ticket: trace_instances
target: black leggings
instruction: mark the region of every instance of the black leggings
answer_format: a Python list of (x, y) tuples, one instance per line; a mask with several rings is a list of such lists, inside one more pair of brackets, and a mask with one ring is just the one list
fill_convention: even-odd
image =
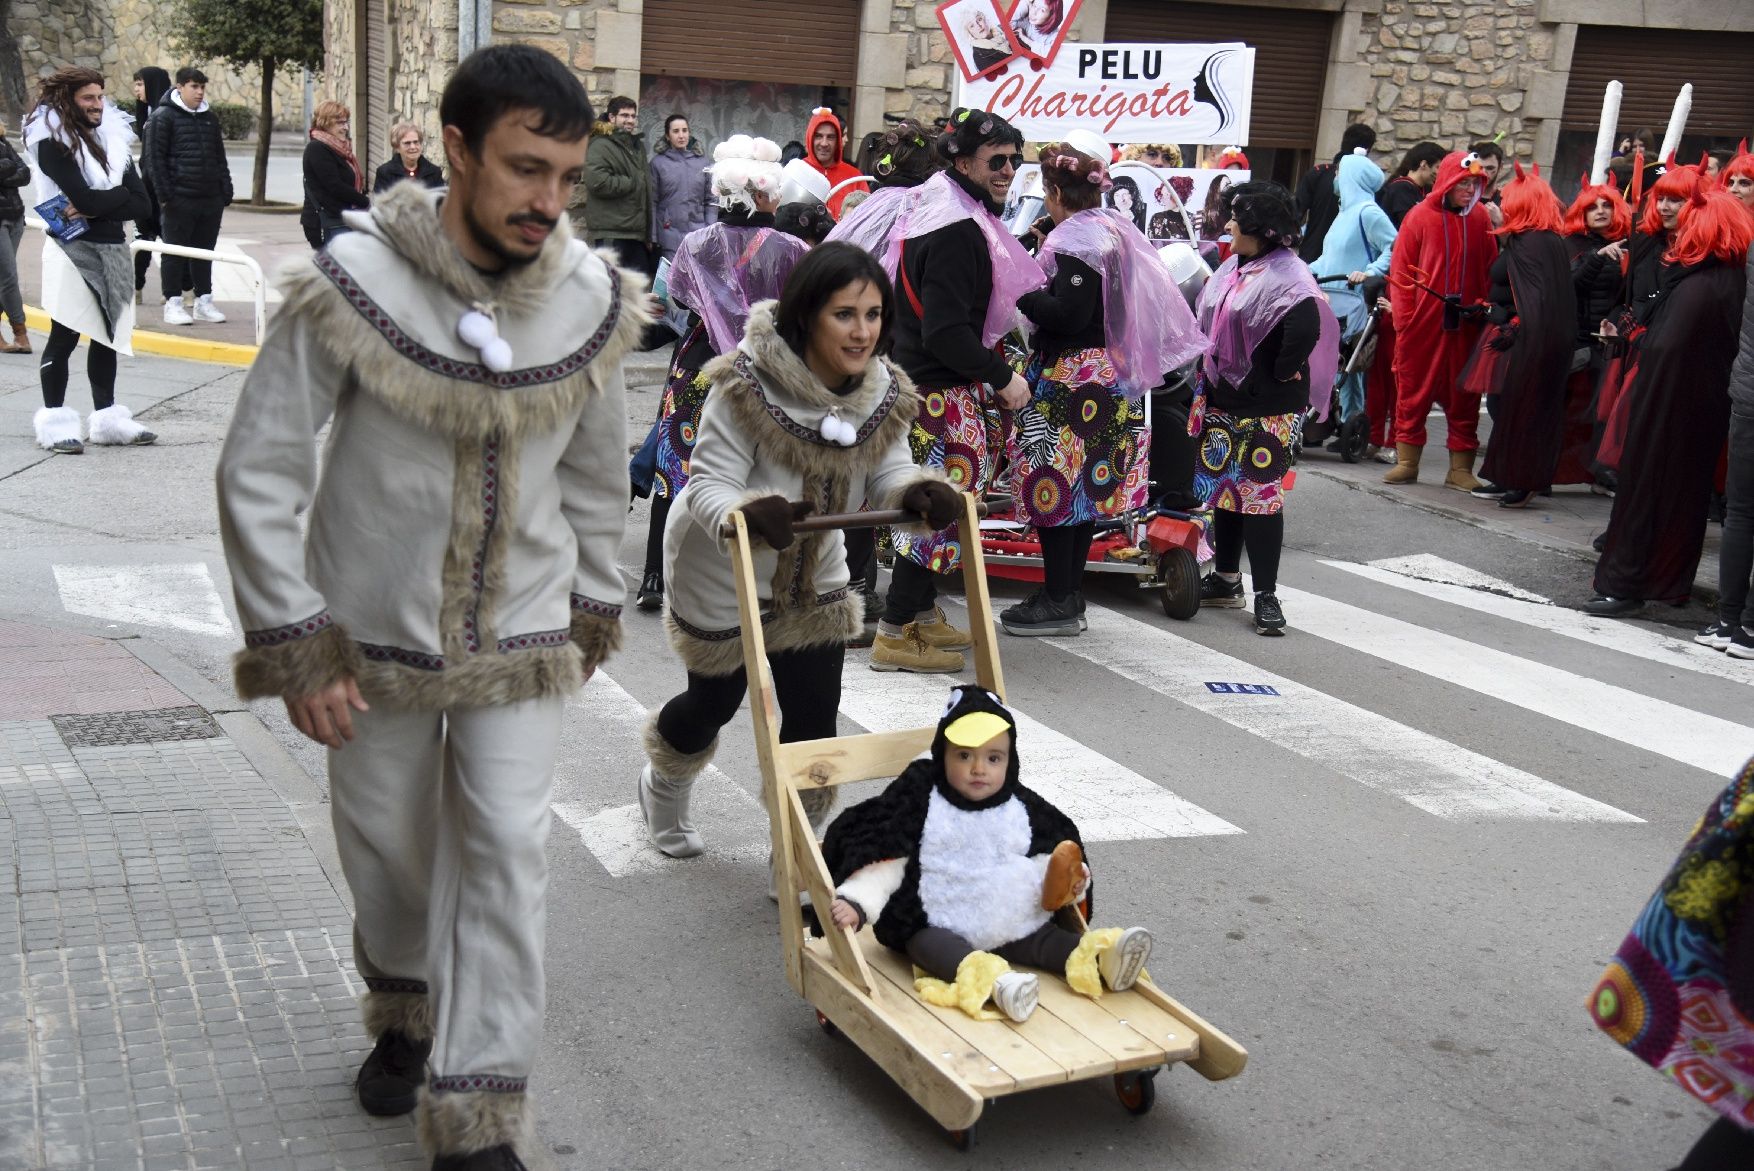
[(650, 517), (643, 575), (661, 574), (664, 561), (664, 542), (667, 517), (673, 501), (672, 497), (654, 492), (651, 499)]
[(1063, 601), (1079, 588), (1095, 532), (1093, 521), (1077, 524), (1038, 528), (1037, 533), (1041, 547), (1044, 566), (1044, 584), (1048, 597), (1055, 601)]
[[(1067, 962), (1081, 941), (1081, 936), (1058, 926), (1051, 921), (1028, 936), (993, 949), (994, 953), (1014, 965), (1038, 968), (1064, 978)], [(909, 959), (921, 969), (942, 980), (954, 982), (960, 962), (976, 949), (962, 936), (948, 929), (925, 927), (908, 938), (906, 948)]]
[[(44, 404), (48, 408), (64, 407), (69, 374), (69, 364), (81, 336), (78, 331), (58, 322), (52, 322), (50, 335), (42, 353), (39, 367)], [(117, 366), (117, 352), (92, 338), (86, 368), (91, 387), (94, 410), (103, 410), (113, 405)]]
[(1676, 1171), (1740, 1171), (1754, 1164), (1754, 1131), (1745, 1130), (1728, 1118), (1719, 1117), (1704, 1133)]
[[(839, 644), (776, 652), (768, 657), (781, 719), (780, 742), (787, 743), (835, 736), (845, 645)], [(745, 670), (741, 667), (732, 675), (708, 677), (688, 671), (687, 689), (664, 705), (656, 721), (661, 738), (680, 754), (694, 754), (707, 748), (725, 725), (734, 718), (747, 690)]]
[(1214, 570), (1224, 573), (1239, 573), (1242, 554), (1246, 544), (1255, 594), (1275, 592), (1284, 531), (1283, 512), (1268, 514), (1244, 514), (1221, 509), (1213, 509)]

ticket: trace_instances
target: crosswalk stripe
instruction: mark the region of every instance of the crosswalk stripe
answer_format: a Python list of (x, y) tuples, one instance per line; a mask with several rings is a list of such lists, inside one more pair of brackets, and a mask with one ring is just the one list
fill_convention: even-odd
[(129, 624), (167, 628), (226, 639), (235, 637), (233, 627), (206, 565), (200, 563), (115, 565), (55, 564), (52, 568), (63, 608), (68, 612)]
[[(1117, 841), (1240, 834), (1243, 830), (1014, 708), (1025, 783), (1068, 814), (1086, 841)], [(941, 677), (872, 672), (864, 661), (849, 661), (844, 674), (840, 711), (870, 731), (888, 731), (931, 723), (943, 709), (950, 681)]]
[[(561, 792), (549, 807), (556, 817), (574, 831), (611, 877), (670, 871), (686, 863), (670, 859), (650, 845), (637, 802), (615, 805), (576, 799), (578, 795)], [(691, 800), (691, 817), (707, 842), (710, 858), (721, 861), (765, 858), (769, 845), (766, 813), (760, 802), (715, 766), (709, 766), (698, 778)], [(570, 704), (589, 712), (594, 724), (609, 726), (605, 739), (620, 738), (638, 746), (648, 709), (600, 669)], [(631, 795), (643, 758), (628, 759), (623, 791)]]
[(1282, 586), (1276, 592), (1288, 609), (1293, 631), (1302, 631), (1396, 665), (1720, 776), (1736, 773), (1754, 750), (1754, 729), (1615, 686), (1337, 601)]
[[(1490, 758), (1127, 615), (1094, 605), (1088, 607), (1089, 629), (1079, 638), (1050, 640), (1055, 647), (1376, 790), (1401, 799), (1426, 812), (1451, 820), (1545, 819), (1571, 822), (1640, 823), (1642, 819)], [(1213, 693), (1207, 682), (1266, 684), (1279, 692), (1278, 696)]]
[(1539, 604), (1550, 603), (1550, 599), (1461, 564), (1430, 554), (1416, 554), (1372, 561), (1369, 565), (1404, 577), (1484, 591)]
[(1383, 569), (1381, 561), (1367, 565), (1325, 559), (1321, 564), (1386, 585), (1661, 664), (1728, 679), (1746, 686), (1754, 686), (1754, 666), (1687, 640), (1670, 637), (1644, 627), (1619, 620), (1601, 618), (1547, 603), (1536, 603), (1424, 578), (1414, 578)]

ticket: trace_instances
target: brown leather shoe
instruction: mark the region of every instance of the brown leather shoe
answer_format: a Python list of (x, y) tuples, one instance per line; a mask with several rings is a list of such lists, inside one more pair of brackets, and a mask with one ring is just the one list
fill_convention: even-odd
[(920, 637), (927, 645), (940, 650), (963, 650), (972, 646), (972, 639), (969, 633), (951, 625), (941, 607), (935, 606), (930, 621), (917, 620), (912, 625), (916, 628)]
[(11, 344), (0, 343), (0, 353), (25, 354), (32, 353), (28, 332), (25, 326), (21, 323), (13, 323), (13, 340)]

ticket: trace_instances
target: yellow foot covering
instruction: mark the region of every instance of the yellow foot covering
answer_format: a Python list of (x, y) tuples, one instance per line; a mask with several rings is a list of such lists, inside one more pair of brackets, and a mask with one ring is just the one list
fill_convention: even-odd
[(1088, 930), (1066, 963), (1066, 980), (1073, 990), (1092, 999), (1101, 998), (1103, 987), (1099, 963), (1100, 955), (1114, 946), (1122, 933), (1120, 927)]
[[(979, 1020), (1004, 1020), (1003, 1013), (985, 1008), (998, 978), (1010, 970), (1009, 964), (1002, 958), (989, 952), (975, 951), (966, 956), (959, 965), (955, 982), (949, 983), (925, 973), (918, 968), (914, 968), (916, 993), (927, 1003), (941, 1007), (957, 1007), (970, 1017)], [(1094, 958), (1090, 964), (1094, 971)]]

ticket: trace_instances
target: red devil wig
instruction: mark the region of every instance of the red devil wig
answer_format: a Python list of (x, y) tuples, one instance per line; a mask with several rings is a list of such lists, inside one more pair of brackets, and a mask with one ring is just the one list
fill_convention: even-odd
[[(1657, 200), (1662, 197), (1679, 198), (1691, 202), (1701, 189), (1704, 181), (1704, 173), (1697, 166), (1676, 166), (1671, 163), (1667, 170), (1647, 192), (1643, 214), (1639, 224), (1640, 233), (1659, 237), (1665, 230), (1656, 207)], [(1682, 222), (1689, 213), (1689, 208), (1684, 206), (1681, 214)]]
[(1747, 139), (1742, 139), (1736, 154), (1720, 170), (1717, 183), (1727, 189), (1728, 183), (1732, 176), (1737, 176), (1754, 179), (1754, 156), (1749, 153)]
[(1620, 240), (1626, 238), (1631, 229), (1632, 209), (1610, 177), (1605, 183), (1591, 186), (1586, 180), (1582, 189), (1567, 211), (1564, 222), (1565, 234), (1574, 236), (1587, 234), (1589, 230), (1586, 219), (1587, 214), (1598, 201), (1607, 201), (1612, 215), (1609, 226), (1603, 234), (1607, 240)]
[(1563, 212), (1561, 203), (1549, 184), (1540, 174), (1538, 166), (1526, 173), (1519, 162), (1514, 162), (1515, 177), (1503, 190), (1500, 201), (1502, 224), (1492, 232), (1496, 235), (1505, 236), (1531, 231), (1563, 232)]
[(1663, 258), (1667, 262), (1683, 266), (1698, 264), (1709, 258), (1736, 265), (1744, 264), (1750, 244), (1754, 239), (1754, 220), (1740, 202), (1728, 193), (1714, 187), (1691, 197), (1688, 208), (1681, 216), (1673, 245)]

